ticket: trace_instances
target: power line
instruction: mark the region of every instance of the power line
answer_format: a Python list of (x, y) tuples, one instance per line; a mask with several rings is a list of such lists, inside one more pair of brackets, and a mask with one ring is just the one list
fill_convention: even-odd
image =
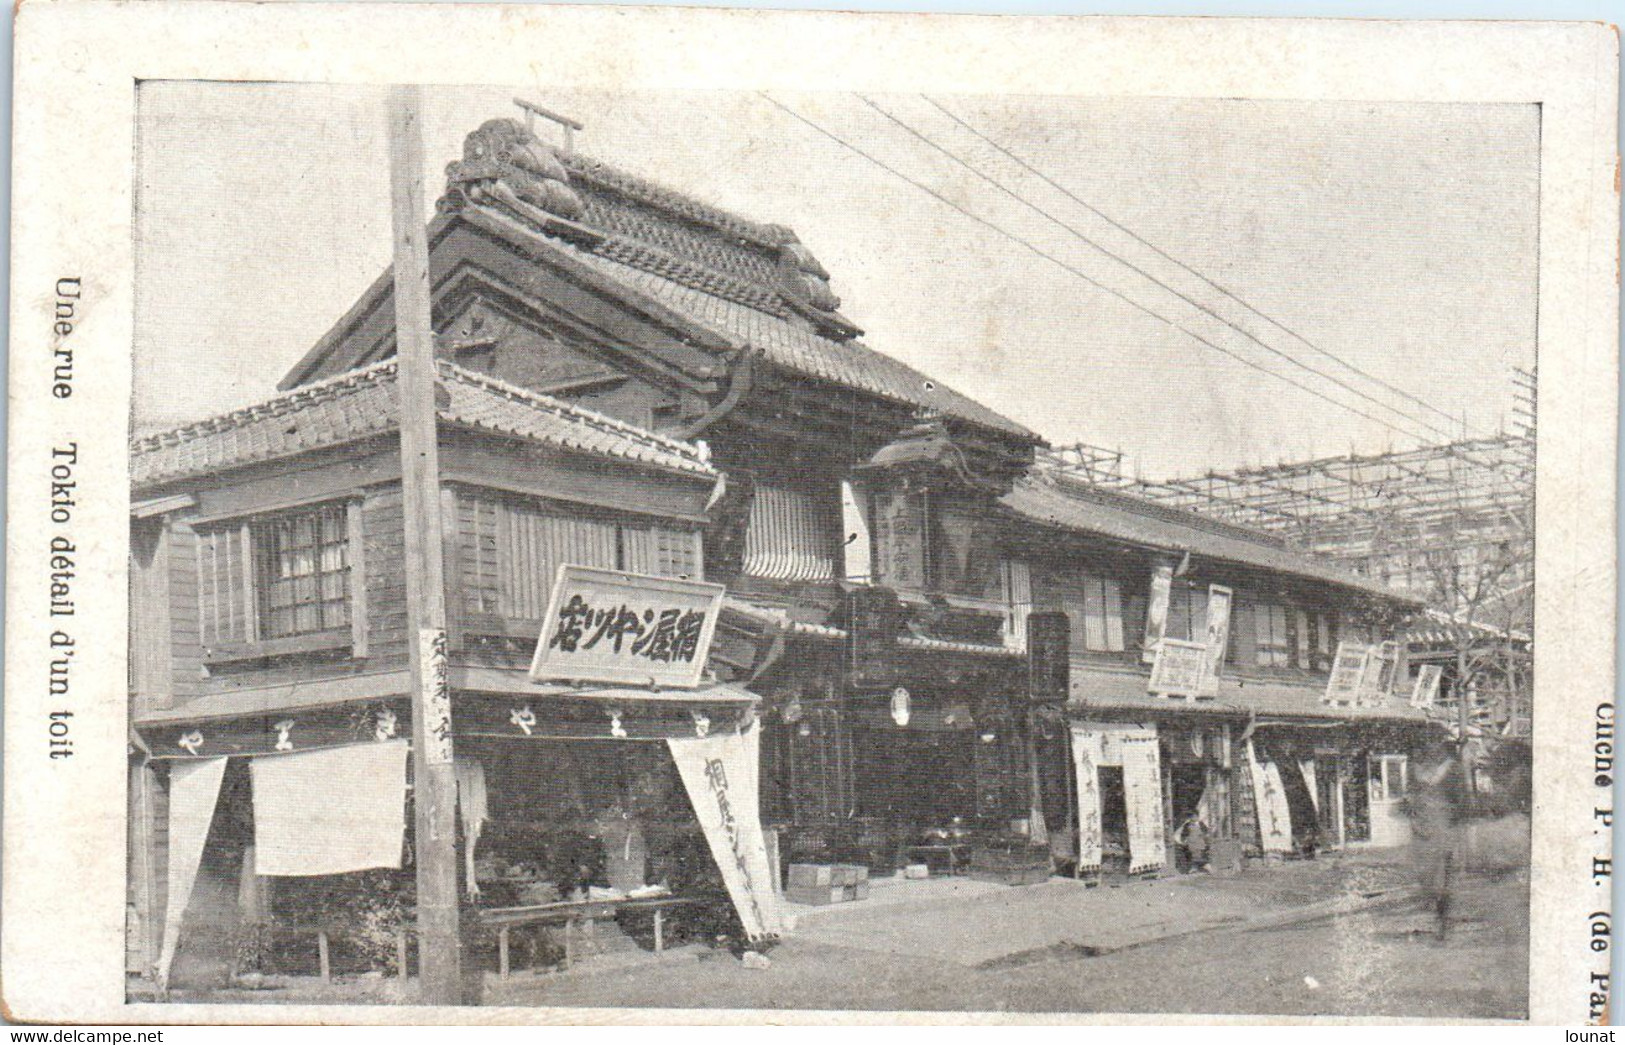
[(1425, 408), (1454, 424), (1455, 420), (1446, 412), (1424, 399), (1395, 386), (1323, 348), (1253, 305), (1239, 295), (1163, 249), (1080, 197), (930, 96), (921, 94), (922, 98), (967, 131), (1102, 220), (1220, 292), (1263, 320), (1309, 348), (1389, 392)]
[(1074, 227), (976, 167), (957, 154), (865, 96), (859, 95), (860, 100), (918, 140), (958, 164), (1012, 199), (1064, 229), (1086, 244), (1129, 269), (1144, 279), (1165, 290), (1276, 356), (1335, 385), (1364, 400), (1448, 439), (1452, 433), (1438, 425), (1378, 399), (1323, 370), (1317, 368), (1271, 345), (1206, 305), (1164, 282), (1123, 256), (1105, 247)]
[(758, 91), (760, 96), (798, 121), (942, 203), (965, 217), (1010, 240), (1077, 277), (1202, 344), (1260, 372), (1284, 381), (1324, 401), (1426, 444), (1431, 437), (1422, 435), (1335, 399), (1282, 373), (1243, 356), (1205, 338), (1172, 319), (1108, 286), (1001, 226), (966, 209), (927, 185), (905, 174), (762, 91)]

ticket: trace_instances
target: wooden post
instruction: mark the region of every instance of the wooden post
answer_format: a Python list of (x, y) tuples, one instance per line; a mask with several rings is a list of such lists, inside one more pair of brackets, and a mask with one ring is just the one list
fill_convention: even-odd
[(409, 655), (412, 708), (417, 915), (421, 996), (424, 1004), (457, 1004), (461, 999), (461, 962), (455, 841), (455, 779), (452, 766), (450, 704), (446, 672), (446, 606), (435, 401), (436, 371), (431, 313), (429, 262), (424, 220), (423, 165), (418, 88), (398, 86), (391, 91), (389, 109), (395, 307), (408, 625), (412, 646)]

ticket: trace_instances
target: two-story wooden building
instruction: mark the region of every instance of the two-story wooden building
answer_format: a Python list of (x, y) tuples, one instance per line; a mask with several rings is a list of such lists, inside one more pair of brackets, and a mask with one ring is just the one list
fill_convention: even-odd
[[(320, 933), (327, 962), (323, 907), (346, 889), (367, 887), (353, 872), (411, 866), (406, 745), (411, 742), (400, 454), (395, 364), (388, 360), (319, 381), (246, 409), (138, 440), (132, 446), (131, 673), (132, 729), (131, 966), (165, 981), (219, 983), (242, 939), (243, 920)], [(659, 742), (752, 728), (755, 698), (709, 671), (696, 689), (532, 681), (529, 668), (561, 563), (688, 582), (704, 578), (702, 528), (724, 480), (700, 449), (442, 361), (436, 387), (450, 634), (437, 659), (451, 693), (467, 892), (512, 905), (556, 900), (593, 885), (625, 894), (706, 875), (674, 766)], [(606, 641), (666, 664), (695, 656), (697, 645), (634, 616)], [(394, 922), (410, 922), (410, 874), (369, 883), (401, 901)]]

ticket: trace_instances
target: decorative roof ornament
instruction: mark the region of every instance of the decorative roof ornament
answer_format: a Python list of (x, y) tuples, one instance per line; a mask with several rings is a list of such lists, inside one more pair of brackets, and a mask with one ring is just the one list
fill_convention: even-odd
[(512, 206), (514, 200), (554, 216), (573, 221), (581, 217), (584, 210), (581, 198), (571, 187), (569, 174), (555, 147), (541, 142), (516, 120), (505, 118), (487, 121), (465, 138), (463, 159), (447, 165), (448, 189), (440, 204), (443, 210), (457, 210), (467, 203), (504, 203)]

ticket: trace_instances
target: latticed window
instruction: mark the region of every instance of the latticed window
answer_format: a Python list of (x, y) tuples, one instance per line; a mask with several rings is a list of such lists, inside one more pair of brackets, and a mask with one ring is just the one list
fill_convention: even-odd
[(459, 575), (462, 609), (470, 615), (538, 622), (545, 614), (559, 565), (567, 564), (686, 579), (701, 579), (703, 567), (697, 530), (580, 516), (532, 502), (463, 490), (457, 498)]
[(353, 571), (358, 551), (352, 548), (358, 506), (346, 502), (335, 502), (200, 528), (197, 533), (199, 626), (204, 646), (211, 651), (351, 629), (353, 613)]
[(348, 520), (345, 506), (341, 504), (273, 516), (255, 521), (250, 528), (258, 568), (261, 638), (268, 639), (310, 634), (350, 626), (348, 590), (349, 564)]

